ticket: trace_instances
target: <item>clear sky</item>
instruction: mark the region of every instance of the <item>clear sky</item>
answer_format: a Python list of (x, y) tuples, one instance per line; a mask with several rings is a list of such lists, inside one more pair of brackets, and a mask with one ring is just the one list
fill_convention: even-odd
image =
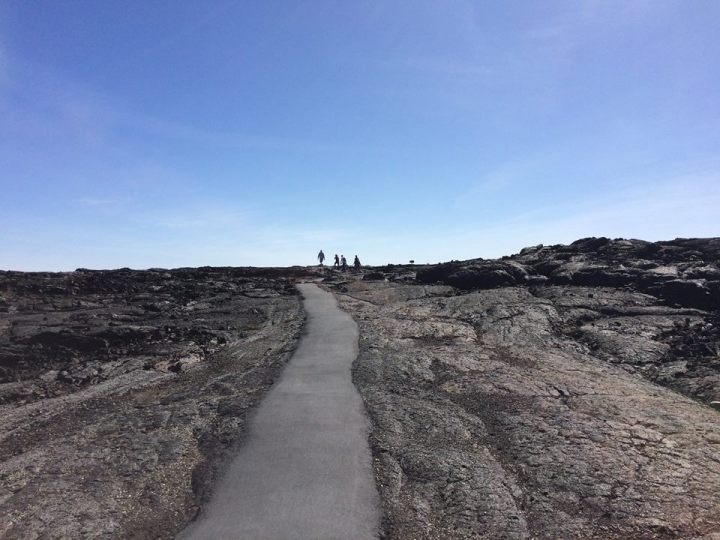
[(510, 254), (527, 245), (565, 243), (584, 236), (634, 237), (655, 240), (687, 236), (720, 236), (720, 2), (713, 0), (422, 1), (40, 0), (0, 1), (0, 268), (22, 270), (92, 268), (312, 264), (320, 247), (328, 254), (359, 255), (363, 263), (426, 262)]

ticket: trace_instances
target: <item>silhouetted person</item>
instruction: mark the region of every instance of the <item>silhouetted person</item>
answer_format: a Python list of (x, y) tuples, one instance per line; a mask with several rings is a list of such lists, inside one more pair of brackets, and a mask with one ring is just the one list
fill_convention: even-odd
[(359, 259), (357, 255), (355, 255), (354, 260), (354, 268), (357, 273), (360, 270), (361, 266), (360, 260)]
[(325, 259), (325, 255), (321, 249), (317, 257), (318, 261), (319, 259), (320, 266), (322, 266)]
[(334, 267), (339, 268), (340, 266), (340, 260), (338, 255), (336, 253), (334, 256)]
[(347, 261), (343, 254), (342, 256), (341, 254), (341, 260), (340, 258), (341, 264), (341, 269), (343, 272), (347, 271)]

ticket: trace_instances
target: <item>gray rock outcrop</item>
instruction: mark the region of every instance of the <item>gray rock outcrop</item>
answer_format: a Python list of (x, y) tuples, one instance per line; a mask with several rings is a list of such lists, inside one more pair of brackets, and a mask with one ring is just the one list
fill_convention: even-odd
[(586, 239), (569, 246), (535, 247), (503, 260), (457, 262), (419, 269), (415, 285), (407, 281), (404, 268), (386, 272), (387, 282), (347, 281), (337, 293), (342, 305), (359, 321), (361, 340), (360, 352), (353, 376), (369, 411), (376, 476), (384, 507), (383, 538), (710, 538), (720, 530), (720, 416), (712, 402), (720, 400), (720, 324), (714, 294), (719, 240), (680, 240), (662, 243)]

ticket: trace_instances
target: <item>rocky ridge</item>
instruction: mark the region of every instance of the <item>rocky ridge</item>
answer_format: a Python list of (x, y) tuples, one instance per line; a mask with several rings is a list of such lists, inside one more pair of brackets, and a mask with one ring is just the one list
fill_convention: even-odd
[(446, 263), (417, 271), (417, 280), (423, 283), (441, 282), (464, 290), (493, 288), (501, 286), (550, 284), (601, 287), (626, 287), (658, 297), (671, 305), (708, 310), (720, 310), (720, 238), (702, 239), (680, 239), (663, 242), (600, 238), (585, 238), (568, 245), (538, 246), (523, 249), (519, 254), (497, 260), (476, 260)]

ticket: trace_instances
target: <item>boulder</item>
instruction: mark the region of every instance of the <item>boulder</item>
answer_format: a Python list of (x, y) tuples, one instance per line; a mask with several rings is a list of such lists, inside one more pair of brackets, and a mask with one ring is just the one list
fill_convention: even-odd
[(683, 277), (687, 279), (697, 279), (720, 280), (720, 269), (712, 265), (708, 265), (704, 266), (696, 266), (688, 268), (683, 272)]
[(706, 284), (703, 280), (688, 280), (676, 279), (664, 283), (660, 289), (660, 296), (670, 304), (676, 304), (684, 307), (695, 308), (705, 310), (720, 309), (720, 305), (715, 302), (713, 291)]
[(443, 281), (455, 271), (461, 268), (461, 265), (456, 263), (444, 263), (432, 266), (431, 266), (417, 270), (416, 279), (421, 283), (429, 284)]
[(488, 289), (503, 286), (513, 285), (518, 282), (511, 274), (504, 269), (481, 266), (475, 266), (460, 269), (447, 276), (444, 280), (446, 284), (462, 289)]
[(57, 370), (50, 370), (45, 373), (39, 377), (42, 381), (46, 383), (50, 383), (55, 381), (57, 380), (59, 375), (59, 371)]
[(604, 267), (600, 266), (590, 266), (581, 269), (571, 275), (571, 283), (575, 285), (590, 286), (615, 287), (621, 287), (633, 284), (636, 280), (638, 273), (631, 270)]
[(597, 237), (590, 237), (577, 240), (569, 245), (570, 247), (577, 251), (584, 252), (592, 252), (609, 245), (613, 241), (608, 238), (604, 237), (595, 238)]
[(530, 273), (526, 267), (516, 262), (494, 261), (482, 261), (464, 265), (457, 263), (448, 263), (424, 269), (418, 271), (417, 280), (423, 283), (431, 283), (440, 282), (463, 290), (478, 289), (487, 289), (528, 283)]

